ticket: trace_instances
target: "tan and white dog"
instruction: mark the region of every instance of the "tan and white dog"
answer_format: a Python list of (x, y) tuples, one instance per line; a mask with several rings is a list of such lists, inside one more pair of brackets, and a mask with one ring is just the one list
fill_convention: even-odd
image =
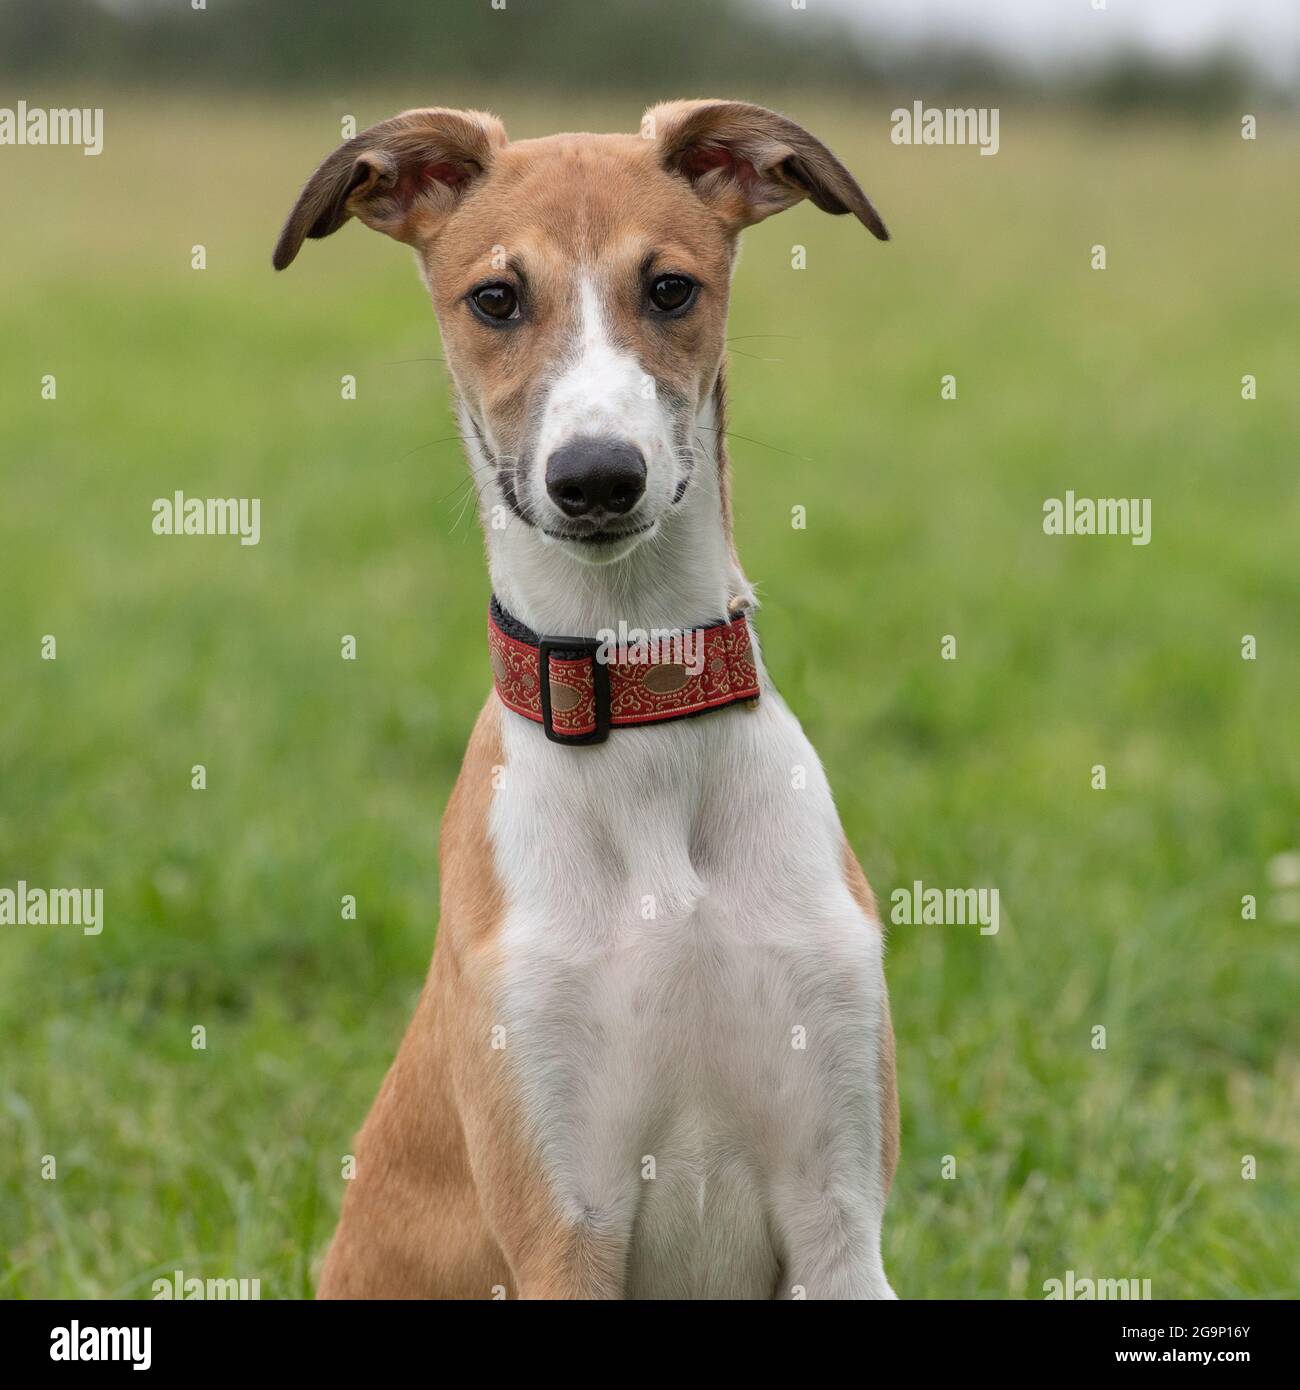
[[(732, 547), (724, 421), (724, 338), (730, 280), (741, 229), (806, 198), (828, 213), (852, 213), (883, 241), (885, 228), (855, 180), (823, 144), (791, 120), (750, 104), (691, 100), (652, 108), (637, 135), (565, 134), (511, 143), (493, 115), (433, 108), (409, 111), (362, 133), (329, 156), (306, 184), (274, 251), (277, 270), (352, 217), (413, 247), (437, 314), (483, 515), (494, 598), (491, 634), (497, 688), (480, 715), (442, 825), (438, 944), (417, 1012), (356, 1144), (356, 1169), (320, 1282), (321, 1297), (562, 1298), (889, 1298), (880, 1231), (898, 1148), (893, 1046), (876, 903), (844, 836), (818, 756), (767, 677), (744, 616), (753, 599)], [(704, 642), (697, 668), (653, 672), (617, 646), (596, 656), (599, 633), (674, 632)]]

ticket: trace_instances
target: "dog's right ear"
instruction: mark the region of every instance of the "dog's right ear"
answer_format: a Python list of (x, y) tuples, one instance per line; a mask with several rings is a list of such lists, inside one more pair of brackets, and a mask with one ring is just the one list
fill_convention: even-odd
[(437, 232), (471, 185), (487, 171), (497, 151), (508, 142), (505, 130), (498, 118), (484, 112), (426, 108), (408, 111), (364, 131), (334, 151), (310, 177), (284, 225), (272, 257), (275, 270), (283, 270), (296, 258), (304, 239), (330, 236), (352, 216), (406, 244), (419, 245)]

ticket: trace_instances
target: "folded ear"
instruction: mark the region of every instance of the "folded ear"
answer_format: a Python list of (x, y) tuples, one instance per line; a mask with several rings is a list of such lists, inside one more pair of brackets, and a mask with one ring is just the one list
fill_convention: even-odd
[(272, 258), (277, 271), (286, 268), (297, 255), (305, 238), (322, 238), (338, 230), (351, 216), (407, 244), (418, 244), (436, 233), (470, 185), (488, 169), (496, 152), (508, 142), (505, 129), (496, 117), (482, 112), (429, 108), (410, 110), (366, 130), (334, 151), (311, 176), (285, 223)]
[(642, 133), (658, 142), (665, 168), (690, 180), (699, 196), (737, 231), (807, 198), (824, 211), (836, 214), (853, 213), (880, 241), (890, 236), (878, 213), (850, 173), (823, 143), (790, 119), (764, 108), (740, 102), (706, 100), (665, 103), (651, 108), (643, 119)]

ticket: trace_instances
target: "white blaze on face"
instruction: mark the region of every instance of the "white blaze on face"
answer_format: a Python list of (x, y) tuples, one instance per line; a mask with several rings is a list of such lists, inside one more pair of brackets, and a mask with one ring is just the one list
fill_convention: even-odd
[(612, 345), (600, 296), (589, 275), (579, 281), (579, 316), (577, 333), (546, 402), (540, 422), (532, 472), (537, 499), (545, 499), (545, 464), (553, 452), (580, 437), (602, 437), (635, 445), (641, 452), (647, 468), (646, 491), (640, 510), (648, 517), (654, 517), (670, 502), (675, 486), (672, 423), (670, 414), (659, 401), (654, 381), (643, 369), (635, 355)]

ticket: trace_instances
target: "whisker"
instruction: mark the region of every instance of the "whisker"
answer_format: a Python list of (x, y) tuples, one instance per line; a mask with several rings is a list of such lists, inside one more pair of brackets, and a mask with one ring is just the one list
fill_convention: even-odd
[(715, 433), (722, 433), (729, 439), (737, 439), (756, 444), (774, 451), (805, 462), (816, 462), (808, 456), (801, 455), (731, 431), (717, 431), (715, 427), (699, 424), (696, 428), (709, 430)]
[(779, 359), (761, 356), (728, 347), (726, 350), (729, 355), (739, 355), (762, 362), (778, 364), (783, 364), (786, 359)]
[(477, 465), (471, 464), (467, 474), (441, 501), (446, 502), (472, 483), (478, 491), (481, 499), (482, 494), (481, 489), (478, 489), (477, 474), (491, 474), (495, 472), (495, 466), (490, 463), (484, 463)]
[(410, 457), (415, 453), (427, 448), (457, 440), (468, 442), (465, 436), (457, 434), (424, 443), (413, 448), (392, 461), (394, 463), (400, 462)]
[[(459, 512), (453, 522), (451, 530), (454, 533), (464, 519), (471, 499), (471, 493), (467, 491), (461, 504)], [(475, 494), (481, 503), (482, 494), (476, 488)]]

